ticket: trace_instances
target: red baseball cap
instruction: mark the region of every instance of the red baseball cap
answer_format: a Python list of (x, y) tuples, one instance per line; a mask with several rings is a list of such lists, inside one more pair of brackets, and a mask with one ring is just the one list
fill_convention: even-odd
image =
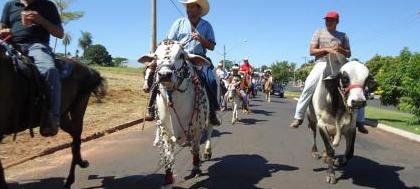
[(329, 18), (337, 19), (338, 21), (339, 17), (339, 13), (335, 11), (332, 11), (328, 12), (324, 18), (324, 19)]

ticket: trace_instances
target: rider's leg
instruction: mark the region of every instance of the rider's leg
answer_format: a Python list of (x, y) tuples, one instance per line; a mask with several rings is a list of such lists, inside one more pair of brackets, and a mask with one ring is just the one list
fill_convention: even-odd
[(202, 71), (204, 78), (205, 82), (206, 90), (208, 96), (210, 107), (209, 106), (210, 112), (210, 122), (214, 125), (221, 125), (220, 121), (217, 117), (216, 111), (220, 109), (219, 103), (217, 99), (217, 83), (216, 78), (213, 73), (212, 67), (204, 66), (203, 67)]
[(61, 86), (60, 75), (58, 70), (55, 66), (54, 60), (54, 56), (51, 49), (47, 44), (36, 43), (29, 46), (28, 51), (28, 55), (34, 59), (34, 62), (38, 69), (41, 75), (45, 80), (45, 93), (49, 102), (48, 113), (47, 111), (46, 119), (41, 126), (40, 133), (44, 136), (53, 136), (57, 134), (60, 123), (60, 119), (61, 115), (60, 111), (61, 105)]
[(357, 110), (357, 114), (356, 125), (358, 129), (359, 132), (366, 134), (368, 134), (368, 130), (366, 129), (364, 125), (365, 125), (365, 108), (361, 108)]
[(295, 119), (290, 125), (290, 127), (296, 128), (300, 126), (302, 123), (304, 118), (305, 112), (314, 93), (319, 79), (322, 75), (326, 65), (326, 62), (317, 62), (312, 70), (306, 79), (304, 88), (301, 94), (297, 104), (295, 113), (294, 118)]

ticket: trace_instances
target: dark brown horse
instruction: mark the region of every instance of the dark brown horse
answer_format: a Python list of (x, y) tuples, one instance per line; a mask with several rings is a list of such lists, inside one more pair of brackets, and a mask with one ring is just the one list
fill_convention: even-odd
[[(65, 184), (65, 188), (70, 188), (75, 179), (75, 168), (77, 164), (83, 169), (89, 166), (88, 161), (82, 159), (80, 150), (81, 142), (81, 135), (83, 128), (83, 120), (90, 96), (92, 92), (99, 98), (104, 97), (106, 92), (106, 82), (97, 71), (90, 68), (74, 60), (68, 59), (60, 59), (73, 66), (73, 71), (67, 78), (62, 81), (61, 129), (70, 134), (72, 138), (72, 161), (69, 174)], [(0, 136), (0, 140), (5, 135), (16, 133), (29, 128), (33, 128), (39, 126), (39, 117), (42, 108), (32, 105), (38, 101), (34, 99), (37, 93), (36, 91), (41, 91), (34, 84), (33, 79), (28, 79), (21, 72), (17, 71), (10, 54), (5, 52), (11, 49), (6, 43), (0, 44)], [(0, 189), (7, 189), (3, 167), (0, 161)]]

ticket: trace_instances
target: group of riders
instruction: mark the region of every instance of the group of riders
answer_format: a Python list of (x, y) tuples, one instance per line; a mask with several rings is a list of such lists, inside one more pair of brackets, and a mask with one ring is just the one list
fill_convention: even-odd
[[(60, 122), (61, 85), (59, 72), (54, 63), (54, 55), (49, 45), (51, 35), (58, 38), (63, 38), (64, 32), (59, 13), (54, 3), (49, 0), (11, 0), (5, 4), (0, 22), (0, 34), (2, 39), (10, 37), (11, 42), (24, 54), (32, 58), (33, 62), (37, 67), (46, 85), (45, 92), (50, 99), (49, 110), (46, 116), (48, 120), (45, 125), (41, 125), (41, 135), (46, 136), (53, 136), (57, 133)], [(348, 58), (351, 54), (349, 40), (345, 33), (337, 31), (336, 27), (339, 21), (339, 14), (333, 11), (324, 16), (326, 27), (314, 33), (310, 46), (310, 52), (315, 58), (317, 63), (305, 82), (305, 87), (298, 103), (294, 121), (290, 126), (296, 129), (303, 121), (304, 113), (313, 94), (317, 82), (326, 65), (326, 54), (331, 53), (340, 53)], [(214, 50), (216, 43), (214, 32), (211, 23), (202, 18), (210, 11), (208, 0), (187, 0), (182, 2), (186, 9), (187, 16), (177, 19), (170, 29), (167, 38), (185, 44), (184, 49), (189, 53), (206, 57), (211, 63), (211, 60), (206, 56), (207, 50)], [(221, 125), (216, 113), (221, 109), (217, 94), (217, 78), (227, 79), (229, 84), (238, 84), (238, 92), (243, 98), (244, 104), (248, 104), (246, 94), (247, 86), (245, 81), (251, 81), (252, 67), (246, 58), (241, 66), (235, 64), (232, 68), (230, 74), (222, 73), (219, 77), (214, 74), (212, 65), (205, 65), (198, 71), (201, 81), (206, 89), (210, 104), (210, 122), (214, 125)], [(158, 88), (152, 85), (149, 90), (151, 94), (151, 100), (148, 105), (147, 121), (155, 118), (154, 100)], [(360, 132), (367, 133), (362, 124), (358, 124)], [(156, 68), (156, 61), (150, 63), (147, 67)], [(268, 71), (264, 77), (268, 77), (272, 74)], [(224, 65), (218, 65), (219, 69)], [(152, 78), (154, 74), (150, 74)]]

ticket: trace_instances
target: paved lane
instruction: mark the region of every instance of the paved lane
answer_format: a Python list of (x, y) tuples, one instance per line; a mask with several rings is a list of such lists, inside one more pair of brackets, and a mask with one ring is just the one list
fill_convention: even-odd
[[(287, 127), (294, 109), (295, 101), (288, 99), (273, 98), (273, 102), (269, 104), (263, 102), (261, 96), (252, 101), (252, 115), (240, 115), (241, 123), (233, 126), (230, 123), (230, 111), (223, 115), (224, 125), (216, 129), (214, 140), (213, 159), (202, 164), (204, 174), (202, 177), (184, 180), (189, 173), (192, 159), (187, 148), (183, 149), (177, 157), (175, 172), (177, 189), (183, 189), (187, 188), (244, 189), (271, 188), (275, 189), (288, 187), (295, 188), (321, 189), (328, 188), (420, 188), (420, 145), (370, 127), (370, 135), (363, 135), (358, 133), (355, 146), (355, 156), (345, 168), (336, 172), (339, 179), (335, 187), (324, 182), (325, 166), (321, 161), (313, 160), (310, 155), (311, 134), (305, 125), (298, 129), (291, 129)], [(163, 170), (155, 172), (159, 158), (157, 151), (151, 144), (153, 137), (153, 127), (147, 127), (145, 131), (141, 132), (139, 127), (134, 127), (83, 145), (82, 150), (85, 158), (89, 160), (91, 164), (90, 168), (82, 170), (78, 168), (76, 182), (73, 188), (94, 189), (98, 188), (115, 189), (152, 189), (157, 188), (162, 184)], [(64, 182), (69, 165), (69, 151), (65, 150), (6, 170), (11, 188), (33, 188), (52, 189), (59, 188)], [(322, 143), (318, 137), (319, 149), (323, 148)], [(340, 147), (337, 154), (343, 153), (344, 149)]]

